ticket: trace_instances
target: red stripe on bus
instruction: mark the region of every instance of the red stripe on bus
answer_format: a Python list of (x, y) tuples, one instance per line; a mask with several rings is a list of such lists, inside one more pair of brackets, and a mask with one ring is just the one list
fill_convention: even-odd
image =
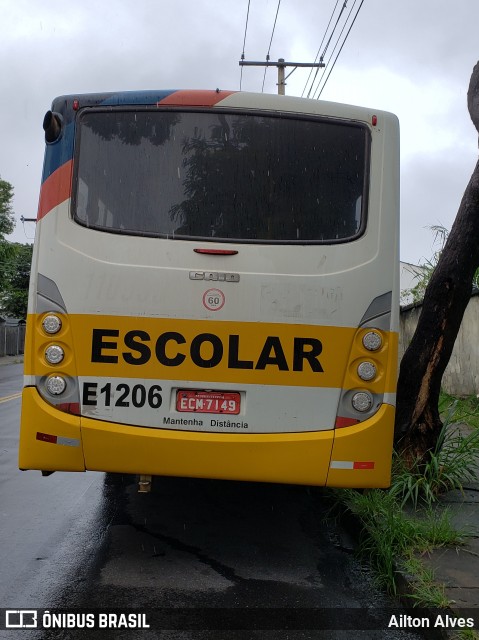
[(57, 443), (57, 436), (54, 435), (37, 432), (36, 437), (36, 439), (45, 442), (47, 442), (55, 444)]
[(71, 197), (71, 178), (73, 161), (71, 160), (64, 164), (55, 171), (46, 179), (41, 188), (37, 219), (39, 220), (55, 207), (66, 200)]
[(353, 469), (374, 469), (375, 465), (375, 462), (371, 461), (358, 461), (353, 463)]
[(235, 92), (233, 91), (196, 90), (180, 90), (174, 92), (157, 103), (158, 105), (187, 106), (213, 106)]
[(354, 418), (345, 417), (337, 416), (336, 419), (335, 424), (335, 428), (343, 428), (351, 426), (353, 426), (359, 423), (359, 420)]
[(80, 404), (78, 403), (60, 403), (56, 405), (55, 404), (56, 410), (57, 409), (66, 413), (72, 414), (75, 415), (80, 415)]

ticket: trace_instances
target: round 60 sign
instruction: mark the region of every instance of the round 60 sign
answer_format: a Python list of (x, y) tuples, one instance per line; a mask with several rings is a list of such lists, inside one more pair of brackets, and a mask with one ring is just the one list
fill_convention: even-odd
[(225, 302), (225, 296), (223, 292), (218, 289), (214, 288), (206, 291), (203, 296), (203, 305), (209, 310), (214, 311), (218, 311), (224, 306)]

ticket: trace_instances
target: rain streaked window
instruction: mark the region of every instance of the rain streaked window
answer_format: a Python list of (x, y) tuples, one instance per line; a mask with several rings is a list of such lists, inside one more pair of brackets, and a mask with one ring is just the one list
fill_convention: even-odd
[(214, 240), (278, 243), (340, 242), (354, 238), (364, 230), (366, 216), (369, 137), (367, 129), (361, 125), (332, 120), (224, 112), (213, 109), (207, 112), (154, 111), (89, 111), (81, 115), (78, 135), (74, 210), (76, 220), (83, 225), (112, 232), (184, 239), (199, 238)]

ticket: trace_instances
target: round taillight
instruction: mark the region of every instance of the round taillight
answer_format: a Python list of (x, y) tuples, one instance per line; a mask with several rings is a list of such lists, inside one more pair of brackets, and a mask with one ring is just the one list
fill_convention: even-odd
[(353, 396), (351, 401), (353, 406), (356, 411), (361, 412), (365, 412), (370, 410), (373, 404), (373, 399), (370, 393), (364, 392), (356, 392)]
[(62, 326), (62, 321), (57, 315), (49, 314), (43, 318), (42, 325), (43, 329), (46, 333), (51, 335), (59, 332)]
[(382, 340), (381, 336), (378, 332), (374, 331), (368, 331), (363, 337), (362, 341), (363, 345), (367, 350), (372, 351), (377, 351), (382, 345)]
[(364, 381), (371, 381), (376, 377), (377, 371), (376, 367), (373, 362), (365, 361), (360, 363), (357, 369), (358, 376)]
[(51, 345), (46, 348), (45, 353), (45, 358), (49, 364), (58, 364), (63, 361), (64, 357), (64, 351), (62, 347), (58, 345)]
[(48, 391), (51, 395), (60, 395), (64, 392), (66, 387), (66, 383), (65, 379), (61, 376), (50, 376), (46, 382), (46, 387)]

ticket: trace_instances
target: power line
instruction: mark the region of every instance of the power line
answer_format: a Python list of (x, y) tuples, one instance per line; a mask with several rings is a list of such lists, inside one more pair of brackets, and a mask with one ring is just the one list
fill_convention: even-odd
[[(286, 85), (285, 80), (299, 67), (320, 67), (325, 65), (321, 63), (287, 62), (281, 57), (277, 62), (263, 61), (250, 61), (240, 60), (239, 64), (242, 66), (266, 66), (264, 67), (275, 66), (278, 70), (278, 94), (283, 95), (285, 94), (285, 87)], [(285, 78), (285, 71), (286, 67), (293, 67), (293, 70)]]
[[(246, 66), (264, 66), (265, 70), (263, 80), (262, 91), (264, 91), (266, 73), (269, 66), (275, 66), (278, 70), (278, 93), (284, 96), (286, 83), (285, 80), (299, 67), (316, 67), (325, 66), (321, 63), (313, 63), (291, 62), (287, 62), (281, 57), (277, 63), (270, 62), (270, 53), (280, 8), (281, 4), (281, 0), (278, 1), (273, 27), (265, 62), (251, 61), (245, 61), (245, 46), (250, 6), (250, 0), (248, 0), (248, 5), (242, 55), (239, 63), (241, 67)], [(293, 67), (293, 69), (285, 78), (285, 71), (286, 67)], [(241, 87), (242, 71), (241, 69), (240, 84)]]
[[(266, 61), (269, 62), (270, 58), (270, 52), (274, 34), (278, 15), (281, 3), (281, 0), (278, 0), (278, 4), (277, 8), (274, 22), (271, 36), (268, 51), (266, 57)], [(269, 67), (265, 66), (265, 68), (262, 87), (262, 92), (264, 91), (264, 87), (267, 69)]]
[[(338, 16), (320, 58), (320, 62), (323, 62), (339, 23), (347, 6), (348, 0), (344, 0), (344, 1)], [(316, 81), (319, 70), (318, 69), (312, 82), (307, 97), (309, 98), (313, 90), (314, 84)], [(339, 35), (330, 58), (331, 59), (337, 46), (345, 27), (344, 25)], [(320, 84), (325, 72), (324, 68), (316, 86), (316, 91)], [(337, 1), (333, 10), (328, 27), (328, 29), (339, 2)], [(346, 24), (352, 11), (352, 8), (345, 22)], [(327, 30), (326, 30), (323, 40), (326, 38)], [(357, 0), (354, 0), (353, 8), (356, 3)], [(324, 67), (328, 65), (327, 64), (322, 66)]]
[[(345, 37), (338, 53), (329, 72), (317, 97), (320, 97), (333, 70), (337, 60), (343, 48), (360, 11), (364, 3), (364, 0), (361, 0), (361, 3), (357, 11), (351, 24)], [(354, 9), (354, 4), (353, 7)]]
[[(314, 98), (318, 98), (319, 88), (323, 80), (326, 69), (331, 62), (338, 46), (340, 42), (344, 31), (355, 7), (358, 0), (354, 0), (353, 4), (351, 7), (336, 41), (334, 45), (333, 49), (323, 72), (316, 86), (315, 91), (313, 95)], [(343, 9), (347, 5), (343, 5)]]
[[(327, 33), (335, 12), (338, 4), (340, 0), (336, 0), (336, 2), (332, 13), (331, 14), (330, 18), (319, 47), (316, 55), (314, 61), (315, 62), (317, 61)], [(313, 67), (309, 74), (302, 93), (302, 98), (305, 92), (311, 76), (313, 72)], [(312, 87), (316, 79), (319, 69), (317, 69), (314, 77), (309, 91), (307, 97), (309, 97)]]
[(322, 54), (319, 61), (323, 61), (328, 49), (334, 34), (342, 16), (347, 6), (347, 4), (348, 0), (344, 0), (341, 10), (337, 19), (334, 27), (326, 44)]
[[(245, 47), (247, 31), (249, 18), (250, 4), (251, 0), (248, 0), (248, 3), (246, 19), (245, 29), (243, 45), (241, 60), (244, 60), (245, 56)], [(242, 67), (241, 65), (240, 78), (240, 91), (242, 87), (242, 85), (243, 65)]]
[(276, 25), (277, 20), (281, 2), (281, 0), (278, 0), (278, 4), (277, 8), (274, 22), (271, 36), (267, 55), (267, 59), (269, 59), (269, 56)]
[[(353, 4), (344, 22), (341, 30), (337, 38), (328, 62), (324, 64), (324, 59), (333, 41), (334, 36), (340, 24), (349, 0), (344, 0), (331, 31), (330, 28), (337, 10), (340, 0), (336, 1), (315, 58), (315, 62), (306, 64), (286, 62), (282, 58), (276, 63), (270, 63), (270, 53), (275, 32), (279, 12), (282, 0), (278, 0), (276, 12), (265, 62), (245, 62), (245, 46), (249, 21), (249, 17), (251, 0), (248, 0), (245, 28), (240, 66), (242, 67), (248, 65), (265, 67), (262, 86), (262, 92), (264, 92), (265, 80), (268, 66), (276, 66), (278, 70), (278, 85), (280, 93), (284, 93), (285, 78), (284, 73), (285, 67), (290, 66), (295, 67), (289, 75), (299, 66), (308, 66), (317, 69), (311, 82), (307, 96), (309, 98), (312, 93), (315, 99), (320, 97), (340, 55), (364, 3), (362, 0), (350, 24), (346, 34), (341, 44), (341, 39), (357, 4), (358, 0), (354, 0)], [(303, 96), (310, 82), (312, 73), (311, 69), (302, 94)], [(313, 91), (320, 68), (323, 68), (323, 72)], [(323, 83), (324, 74), (332, 61), (332, 65)], [(241, 90), (243, 70), (241, 67), (240, 82)], [(340, 43), (339, 52), (333, 57)], [(327, 42), (322, 48), (326, 38)], [(315, 63), (319, 57), (319, 63)]]

